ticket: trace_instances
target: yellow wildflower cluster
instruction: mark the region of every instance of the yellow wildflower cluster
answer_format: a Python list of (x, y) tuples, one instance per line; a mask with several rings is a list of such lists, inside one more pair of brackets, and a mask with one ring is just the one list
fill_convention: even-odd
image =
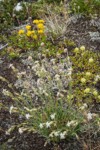
[(37, 24), (42, 23), (44, 24), (44, 20), (34, 20), (33, 23)]
[(28, 24), (26, 27), (27, 30), (30, 30), (31, 28), (30, 24), (29, 26)]
[(32, 33), (31, 31), (27, 31), (26, 35), (29, 37), (33, 34)]
[(37, 38), (37, 36), (34, 30), (30, 31), (32, 30), (28, 30), (26, 34), (27, 36), (32, 38), (36, 40)]
[(37, 33), (40, 35), (44, 33), (44, 20), (34, 20), (33, 23), (36, 24), (37, 28)]
[(23, 31), (22, 29), (18, 31), (18, 33), (19, 35), (24, 34), (24, 29)]
[(18, 33), (20, 35), (25, 34), (23, 33), (27, 33), (25, 35), (28, 37), (30, 37), (36, 40), (39, 36), (39, 35), (43, 35), (44, 33), (44, 20), (34, 20), (33, 23), (36, 24), (36, 28), (38, 29), (34, 30), (30, 30), (32, 29), (32, 26), (28, 25), (24, 28), (26, 28), (26, 32), (23, 30), (19, 30)]

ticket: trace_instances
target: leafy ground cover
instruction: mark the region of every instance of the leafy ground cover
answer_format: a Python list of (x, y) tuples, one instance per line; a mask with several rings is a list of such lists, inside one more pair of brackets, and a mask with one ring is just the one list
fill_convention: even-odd
[[(45, 1), (26, 3), (17, 3), (17, 1), (8, 4), (0, 0), (2, 10), (9, 9), (5, 11), (2, 11), (1, 22), (4, 28), (0, 27), (1, 33), (0, 37), (1, 41), (0, 60), (0, 134), (0, 146), (1, 150), (44, 150), (95, 150), (100, 150), (100, 46), (100, 27), (99, 10), (96, 10), (99, 5), (99, 1), (73, 1), (75, 0), (62, 2), (59, 0), (53, 3), (53, 1), (45, 0)], [(16, 15), (17, 21), (8, 14), (9, 10), (11, 15)], [(6, 43), (6, 47), (2, 49), (3, 44)], [(6, 16), (5, 21), (4, 20), (4, 15)], [(18, 27), (15, 27), (16, 23)]]

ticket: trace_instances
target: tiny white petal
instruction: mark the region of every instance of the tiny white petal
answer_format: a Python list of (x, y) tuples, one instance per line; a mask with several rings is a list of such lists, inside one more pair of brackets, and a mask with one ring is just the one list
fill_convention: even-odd
[(18, 130), (21, 135), (23, 132), (22, 128), (19, 128)]
[(41, 122), (39, 126), (42, 130), (43, 127), (43, 124)]
[(89, 112), (87, 115), (88, 122), (90, 120), (91, 120), (93, 115), (91, 115), (93, 114)]
[(65, 139), (65, 134), (61, 133), (60, 134), (60, 139)]
[(55, 115), (57, 114), (53, 113), (55, 114), (51, 114), (50, 117), (52, 120), (55, 119)]
[(14, 107), (13, 108), (13, 104), (10, 108), (9, 113), (11, 114)]
[(25, 115), (26, 119), (29, 119), (30, 118), (30, 114), (29, 113)]

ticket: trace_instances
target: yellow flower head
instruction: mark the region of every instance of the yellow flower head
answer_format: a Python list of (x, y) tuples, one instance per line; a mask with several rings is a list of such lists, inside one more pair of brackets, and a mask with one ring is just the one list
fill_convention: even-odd
[(39, 19), (39, 23), (44, 23), (45, 21), (41, 19), (40, 21)]
[(30, 24), (29, 26), (28, 24), (26, 27), (27, 30), (30, 30), (31, 28)]
[(37, 39), (37, 35), (35, 34), (33, 37), (32, 35), (33, 39), (37, 40), (35, 39)]
[(94, 61), (92, 57), (89, 59), (89, 63), (93, 63)]
[(81, 82), (84, 83), (86, 83), (86, 79), (85, 78), (81, 78)]
[(38, 23), (40, 24), (37, 24), (37, 27), (40, 29), (44, 29), (44, 25), (42, 23)]
[(29, 37), (32, 35), (32, 31), (27, 31), (26, 35)]
[(18, 31), (18, 33), (19, 35), (24, 34), (24, 29), (23, 31), (22, 29)]
[(86, 76), (91, 76), (91, 73), (90, 72), (86, 72)]
[(85, 46), (81, 46), (80, 49), (80, 50), (84, 51), (85, 50)]
[(45, 32), (42, 30), (38, 30), (38, 34), (43, 34)]
[(38, 21), (37, 19), (33, 21), (33, 23), (38, 24), (39, 23), (39, 19)]
[(90, 88), (86, 88), (84, 91), (84, 93), (88, 93), (86, 94), (90, 93)]
[(79, 52), (79, 48), (77, 46), (74, 50), (75, 53), (78, 53)]
[(36, 32), (34, 30), (30, 32), (33, 34)]
[(94, 90), (93, 93), (94, 96), (97, 96), (98, 95), (98, 91), (96, 90)]

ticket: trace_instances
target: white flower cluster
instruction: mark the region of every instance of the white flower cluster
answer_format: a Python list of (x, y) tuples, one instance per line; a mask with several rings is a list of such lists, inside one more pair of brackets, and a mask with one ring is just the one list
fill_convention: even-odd
[[(40, 127), (41, 130), (43, 127), (50, 128), (52, 124), (55, 125), (55, 122), (53, 121), (48, 121), (45, 123), (40, 123), (39, 127)], [(50, 115), (50, 119), (53, 120), (55, 119), (56, 113), (54, 113)]]
[(47, 122), (49, 121), (45, 122), (47, 123), (40, 123), (39, 127), (40, 127), (41, 130), (43, 127), (50, 128), (51, 126), (54, 122), (52, 121)]
[(77, 126), (78, 122), (75, 120), (71, 120), (73, 121), (68, 121), (67, 125), (65, 126), (69, 127), (73, 126)]
[(52, 131), (49, 135), (50, 138), (57, 137), (58, 137), (62, 140), (66, 138), (67, 132), (68, 131), (61, 131), (63, 132), (57, 131)]

